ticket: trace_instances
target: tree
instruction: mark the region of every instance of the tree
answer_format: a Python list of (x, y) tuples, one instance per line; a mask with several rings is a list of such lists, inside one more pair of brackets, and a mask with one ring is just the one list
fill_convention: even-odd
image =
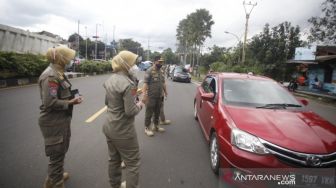
[(73, 33), (73, 34), (69, 36), (68, 41), (68, 42), (72, 42), (70, 43), (75, 42), (77, 41), (77, 37), (79, 36), (79, 40), (80, 42), (83, 41), (83, 38), (79, 35), (77, 33)]
[[(91, 41), (90, 39), (87, 39), (87, 53), (88, 59), (95, 59), (95, 41)], [(97, 41), (97, 58), (99, 59), (103, 59), (104, 57), (104, 55), (102, 55), (102, 52), (105, 52), (105, 44), (103, 42), (99, 41)], [(86, 40), (82, 40), (84, 41), (80, 41), (80, 55), (84, 57), (85, 57), (86, 53)]]
[(328, 44), (335, 44), (336, 42), (336, 0), (324, 0), (326, 1), (322, 3), (322, 14), (324, 14), (320, 17), (313, 17), (308, 20), (312, 25), (312, 27), (310, 30), (310, 35), (308, 38), (310, 42), (315, 42), (313, 41), (322, 42)]
[[(177, 32), (176, 36), (178, 41), (178, 52), (191, 55), (191, 63), (193, 67), (195, 64), (195, 56), (196, 58), (196, 64), (198, 64), (198, 59), (200, 52), (201, 47), (206, 39), (206, 38), (211, 37), (211, 28), (214, 23), (212, 19), (212, 15), (205, 9), (197, 9), (196, 12), (190, 13), (192, 14), (187, 15), (187, 18), (180, 21), (176, 31)], [(186, 55), (184, 57), (186, 60)]]
[(149, 54), (150, 53), (149, 59), (152, 61), (154, 61), (154, 60), (156, 56), (160, 56), (161, 54), (161, 53), (156, 51), (152, 52), (150, 50)]
[(165, 49), (162, 53), (162, 57), (164, 58), (166, 64), (178, 64), (178, 59), (176, 55), (174, 53), (171, 48), (169, 48)]
[(253, 37), (251, 42), (248, 44), (248, 48), (247, 61), (251, 64), (263, 64), (265, 69), (265, 74), (272, 77), (276, 79), (284, 79), (284, 75), (286, 70), (285, 62), (289, 59), (292, 59), (294, 56), (296, 47), (301, 46), (302, 42), (300, 39), (300, 30), (299, 26), (293, 27), (290, 22), (284, 22), (270, 29), (268, 24), (266, 24), (264, 28), (262, 33)]
[(293, 27), (290, 22), (284, 22), (276, 26), (271, 29), (269, 28), (269, 24), (266, 24), (263, 30), (263, 32), (253, 37), (251, 42), (248, 44), (249, 56), (249, 62), (256, 62), (265, 64), (270, 63), (284, 62), (289, 59), (293, 59), (295, 52), (295, 48), (301, 45), (302, 41), (300, 39), (300, 30), (299, 26)]
[(133, 39), (120, 39), (118, 43), (119, 43), (118, 45), (118, 49), (119, 51), (123, 50), (127, 50), (139, 55), (139, 56), (143, 56), (144, 54), (144, 50), (139, 42), (133, 41)]
[(225, 54), (227, 53), (227, 49), (224, 47), (220, 47), (215, 45), (211, 48), (208, 49), (212, 51), (211, 52), (203, 55), (201, 58), (201, 65), (205, 67), (209, 67), (209, 65), (215, 62), (224, 62), (225, 60)]
[(184, 19), (180, 21), (176, 31), (177, 31), (176, 37), (177, 37), (178, 44), (177, 51), (179, 54), (183, 54), (183, 58), (182, 63), (186, 63), (187, 56), (188, 54), (188, 50), (190, 47), (190, 36), (189, 38), (190, 34), (191, 36), (190, 29), (188, 26), (188, 24), (189, 24), (187, 19)]

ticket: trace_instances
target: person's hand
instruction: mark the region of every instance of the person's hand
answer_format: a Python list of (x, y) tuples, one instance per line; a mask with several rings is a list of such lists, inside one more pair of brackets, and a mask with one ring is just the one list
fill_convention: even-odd
[(74, 98), (69, 101), (69, 104), (77, 105), (78, 104), (83, 103), (81, 102), (85, 99), (81, 96)]
[(145, 104), (147, 104), (148, 100), (148, 96), (145, 94), (143, 94), (142, 97), (141, 101)]

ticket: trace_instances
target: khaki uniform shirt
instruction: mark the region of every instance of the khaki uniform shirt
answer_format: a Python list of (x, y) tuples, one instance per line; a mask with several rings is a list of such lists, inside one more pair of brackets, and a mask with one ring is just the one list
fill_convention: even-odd
[(66, 78), (63, 73), (58, 72), (52, 65), (46, 68), (39, 78), (38, 82), (40, 90), (40, 95), (42, 103), (40, 107), (40, 112), (39, 123), (45, 142), (46, 146), (55, 144), (62, 143), (65, 137), (70, 137), (69, 128), (71, 122), (73, 105), (69, 105), (67, 101), (72, 98), (71, 91), (71, 84)]
[(147, 83), (148, 87), (148, 94), (149, 98), (159, 98), (163, 96), (163, 91), (165, 82), (164, 71), (160, 69), (161, 70), (156, 70), (155, 65), (154, 65), (146, 71), (144, 79), (144, 83)]
[(103, 128), (105, 135), (112, 139), (128, 139), (136, 137), (136, 134), (134, 124), (134, 119), (136, 115), (140, 112), (141, 108), (136, 105), (137, 88), (132, 80), (127, 76), (120, 72), (116, 73), (112, 73), (112, 75), (103, 85), (106, 91), (106, 96), (105, 103), (107, 106), (107, 118)]

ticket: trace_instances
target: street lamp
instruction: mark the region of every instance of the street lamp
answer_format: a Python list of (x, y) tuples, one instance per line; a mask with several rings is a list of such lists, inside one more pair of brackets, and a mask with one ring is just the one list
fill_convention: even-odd
[[(238, 46), (241, 42), (241, 41), (237, 35), (233, 33), (226, 31), (224, 31), (225, 34), (229, 34), (234, 36), (237, 40), (238, 42)], [(240, 62), (240, 56), (238, 56), (238, 62)]]
[[(245, 55), (246, 51), (245, 53), (246, 43), (247, 36), (248, 26), (248, 21), (251, 13), (253, 9), (257, 4), (258, 3), (251, 3), (251, 1), (248, 3), (244, 2), (246, 1), (244, 0), (243, 3), (246, 16), (245, 32), (244, 39), (243, 47), (242, 62), (244, 65), (245, 61)], [(246, 5), (248, 6), (252, 6), (252, 7), (249, 11), (246, 9)]]

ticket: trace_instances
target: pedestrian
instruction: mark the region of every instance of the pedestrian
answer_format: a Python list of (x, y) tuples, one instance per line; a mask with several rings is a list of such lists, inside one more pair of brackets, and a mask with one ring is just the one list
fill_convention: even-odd
[(314, 89), (321, 89), (322, 87), (322, 85), (317, 76), (316, 76), (314, 80), (314, 83), (312, 84)]
[(40, 95), (42, 103), (40, 110), (39, 124), (44, 140), (46, 157), (49, 157), (48, 174), (43, 186), (45, 188), (64, 188), (64, 181), (69, 178), (69, 173), (63, 171), (64, 161), (66, 153), (68, 150), (70, 142), (71, 131), (70, 126), (72, 117), (73, 105), (80, 104), (84, 99), (80, 96), (75, 97), (75, 93), (77, 90), (71, 90), (71, 84), (64, 74), (65, 67), (75, 56), (75, 51), (64, 46), (60, 46), (48, 49), (46, 56), (50, 64), (40, 76), (38, 82), (40, 91)]
[[(164, 62), (163, 58), (159, 57), (161, 56), (156, 56), (154, 59), (154, 65), (146, 71), (144, 79), (144, 83), (143, 90), (146, 101), (148, 101), (146, 105), (145, 122), (145, 134), (148, 136), (153, 136), (154, 134), (155, 133), (152, 131), (163, 132), (165, 131), (165, 129), (159, 126), (159, 122), (160, 110), (162, 103), (162, 98), (163, 96), (167, 97), (168, 95), (166, 87), (165, 80), (164, 72), (161, 68)], [(152, 128), (150, 127), (152, 122), (152, 116), (154, 115)]]
[[(105, 103), (107, 106), (107, 113), (105, 122), (103, 126), (103, 132), (106, 137), (109, 153), (109, 166), (108, 171), (110, 184), (112, 188), (117, 188), (121, 187), (134, 188), (138, 186), (139, 176), (140, 156), (138, 140), (134, 125), (135, 116), (138, 114), (145, 105), (144, 99), (136, 100), (137, 96), (137, 88), (134, 81), (136, 74), (135, 72), (138, 55), (128, 51), (120, 51), (112, 60), (112, 67), (113, 71), (110, 77), (103, 85), (106, 91)], [(121, 164), (123, 160), (125, 164), (126, 174), (126, 182), (121, 183), (121, 175), (122, 177)]]

